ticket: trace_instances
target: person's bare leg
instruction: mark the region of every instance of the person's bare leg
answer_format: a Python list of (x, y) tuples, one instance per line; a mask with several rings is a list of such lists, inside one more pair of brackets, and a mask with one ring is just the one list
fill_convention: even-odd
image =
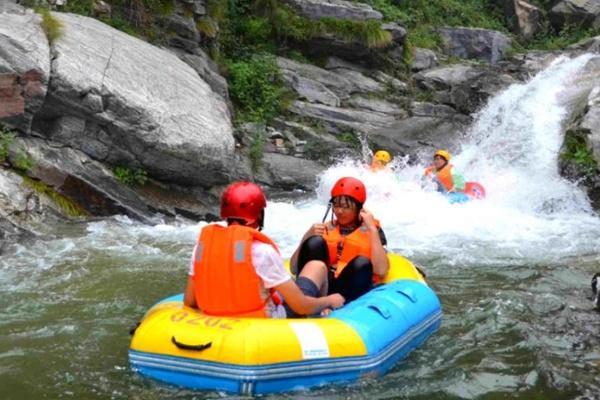
[(317, 260), (313, 260), (306, 263), (302, 269), (300, 275), (309, 279), (318, 287), (320, 292), (321, 296), (326, 296), (328, 292), (327, 267), (322, 261)]

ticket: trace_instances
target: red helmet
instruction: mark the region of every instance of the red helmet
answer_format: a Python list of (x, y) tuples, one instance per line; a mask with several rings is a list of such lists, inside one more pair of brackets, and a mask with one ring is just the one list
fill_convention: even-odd
[(339, 196), (347, 196), (352, 198), (361, 204), (365, 203), (367, 197), (366, 193), (366, 189), (363, 183), (359, 180), (355, 178), (351, 177), (345, 177), (338, 180), (334, 185), (331, 191), (332, 198)]
[(247, 223), (252, 223), (260, 219), (266, 206), (266, 199), (264, 193), (258, 185), (250, 182), (241, 181), (230, 184), (223, 193), (221, 199), (221, 218), (225, 219), (230, 218), (237, 218), (243, 220)]

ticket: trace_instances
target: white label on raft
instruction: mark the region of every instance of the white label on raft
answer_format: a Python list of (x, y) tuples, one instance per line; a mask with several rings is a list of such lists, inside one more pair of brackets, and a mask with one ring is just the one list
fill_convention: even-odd
[(317, 324), (313, 323), (299, 323), (295, 322), (290, 324), (296, 335), (301, 346), (303, 359), (325, 358), (329, 356), (329, 349), (327, 341), (323, 332)]

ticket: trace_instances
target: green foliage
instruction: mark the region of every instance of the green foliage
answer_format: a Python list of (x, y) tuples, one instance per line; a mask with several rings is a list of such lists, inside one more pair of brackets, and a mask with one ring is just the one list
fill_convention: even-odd
[(355, 149), (359, 149), (361, 147), (361, 143), (359, 138), (358, 137), (354, 132), (350, 131), (345, 131), (338, 135), (337, 134), (337, 139), (344, 143), (345, 143), (349, 145), (353, 148)]
[(285, 6), (279, 5), (274, 11), (270, 18), (270, 22), (279, 38), (291, 38), (300, 41), (304, 41), (316, 37), (328, 34), (345, 41), (355, 41), (363, 43), (368, 47), (375, 48), (382, 47), (390, 43), (392, 39), (391, 34), (381, 28), (381, 22), (373, 20), (364, 22), (338, 19), (332, 18), (323, 18), (319, 20), (310, 20), (302, 16), (298, 15), (290, 8)]
[(419, 102), (434, 102), (435, 96), (435, 95), (434, 91), (428, 90), (419, 90), (415, 95), (415, 100)]
[(4, 163), (8, 160), (9, 150), (10, 145), (12, 144), (16, 136), (14, 132), (13, 132), (8, 128), (0, 124), (0, 163)]
[(17, 154), (15, 158), (14, 165), (15, 168), (22, 171), (26, 172), (32, 169), (35, 165), (34, 161), (28, 153), (22, 150), (17, 153)]
[(385, 21), (399, 21), (408, 29), (408, 45), (418, 47), (435, 49), (440, 47), (441, 41), (439, 34), (435, 32), (434, 28), (444, 26), (466, 26), (508, 31), (503, 23), (503, 16), (493, 0), (362, 0), (382, 13)]
[(378, 11), (382, 13), (384, 21), (390, 21), (394, 22), (396, 21), (400, 21), (406, 18), (405, 11), (401, 10), (399, 7), (394, 4), (393, 0), (365, 0), (364, 3), (368, 4)]
[(196, 22), (196, 26), (199, 32), (200, 32), (209, 38), (216, 38), (218, 31), (218, 27), (216, 22), (212, 18), (208, 17), (202, 17)]
[(566, 136), (564, 148), (561, 157), (565, 160), (570, 161), (577, 165), (581, 172), (587, 175), (594, 173), (597, 168), (597, 164), (584, 138), (580, 136), (571, 134)]
[(249, 157), (251, 161), (251, 167), (253, 172), (257, 172), (262, 164), (262, 159), (264, 154), (264, 150), (265, 138), (260, 132), (256, 132), (252, 137), (252, 141), (249, 148)]
[[(156, 41), (164, 37), (166, 32), (160, 27), (158, 23), (161, 18), (171, 15), (175, 10), (175, 0), (111, 0), (107, 2), (110, 3), (112, 11), (110, 15), (102, 15), (98, 18), (103, 22), (117, 29), (134, 36), (141, 36), (151, 41)], [(89, 16), (93, 16), (93, 0), (70, 0), (63, 6), (57, 7), (59, 11), (76, 13), (80, 15)]]
[(121, 182), (129, 186), (142, 186), (148, 181), (148, 177), (146, 171), (142, 169), (138, 168), (130, 168), (122, 166), (117, 166), (114, 170), (115, 177)]
[[(9, 149), (16, 137), (16, 133), (12, 130), (4, 125), (0, 124), (0, 163), (8, 163)], [(34, 161), (28, 153), (21, 149), (17, 153), (13, 162), (11, 163), (14, 168), (25, 172), (29, 171), (34, 165)]]
[(93, 15), (93, 6), (94, 0), (68, 0), (64, 6), (60, 7), (60, 11), (73, 13), (86, 16), (90, 16)]
[(249, 59), (235, 62), (229, 65), (229, 87), (231, 98), (239, 109), (238, 122), (268, 122), (286, 107), (286, 101), (289, 96), (287, 90), (283, 87), (279, 70), (274, 57), (266, 54), (259, 54)]
[(521, 42), (516, 45), (516, 50), (532, 49), (547, 50), (560, 50), (585, 38), (600, 35), (600, 29), (583, 28), (579, 25), (567, 24), (560, 31), (555, 32), (551, 27), (547, 26), (543, 29), (528, 42)]
[(67, 215), (75, 217), (84, 216), (89, 215), (86, 211), (74, 201), (60, 194), (51, 187), (40, 181), (34, 180), (28, 177), (24, 177), (25, 184), (30, 187), (38, 193), (46, 196), (49, 198)]
[(42, 16), (42, 20), (41, 25), (48, 39), (49, 43), (53, 43), (62, 35), (62, 31), (63, 25), (58, 19), (54, 17), (48, 9), (40, 9), (39, 11)]

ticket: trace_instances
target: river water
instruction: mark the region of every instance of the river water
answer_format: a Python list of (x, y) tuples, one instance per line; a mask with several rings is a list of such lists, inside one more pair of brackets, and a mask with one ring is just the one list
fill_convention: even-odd
[[(525, 84), (514, 85), (491, 100), (478, 115), (452, 162), (471, 180), (483, 182), (489, 195), (486, 200), (452, 205), (420, 180), (424, 165), (407, 165), (401, 158), (394, 161), (394, 171), (372, 174), (357, 161), (343, 160), (319, 176), (319, 187), (300, 201), (271, 201), (267, 207), (266, 233), (274, 238), (288, 257), (311, 222), (321, 221), (331, 185), (340, 176), (352, 175), (365, 180), (369, 197), (366, 205), (382, 222), (391, 249), (408, 257), (426, 270), (430, 284), (440, 297), (444, 313), (441, 329), (382, 378), (367, 380), (351, 386), (337, 386), (267, 398), (390, 399), (600, 399), (600, 314), (592, 309), (590, 279), (593, 272), (600, 271), (600, 221), (582, 190), (558, 176), (557, 161), (568, 104), (568, 89), (575, 85), (590, 55), (571, 60), (561, 59)], [(128, 367), (129, 328), (158, 300), (183, 290), (190, 254), (201, 226), (182, 219), (148, 226), (121, 216), (92, 222), (55, 226), (51, 238), (8, 246), (0, 261), (0, 398), (149, 399), (167, 398), (196, 399), (224, 397), (223, 393), (193, 392), (147, 380), (131, 372)]]

